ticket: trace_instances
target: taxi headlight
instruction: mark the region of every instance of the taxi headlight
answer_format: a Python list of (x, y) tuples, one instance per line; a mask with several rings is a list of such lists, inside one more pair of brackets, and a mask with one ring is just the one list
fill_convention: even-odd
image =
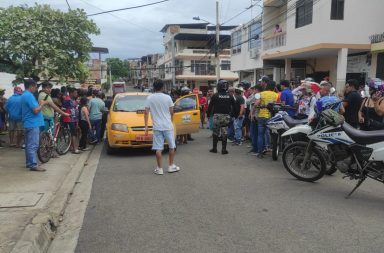
[(116, 123), (118, 124), (113, 123), (115, 124), (112, 124), (112, 130), (123, 132), (128, 132), (128, 126), (126, 124), (122, 124)]

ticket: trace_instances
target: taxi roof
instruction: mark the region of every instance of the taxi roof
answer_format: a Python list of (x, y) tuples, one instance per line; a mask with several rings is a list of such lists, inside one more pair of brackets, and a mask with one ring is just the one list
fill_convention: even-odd
[(116, 94), (115, 98), (116, 97), (132, 96), (146, 96), (150, 95), (150, 93), (140, 92), (123, 92), (125, 93), (120, 93)]

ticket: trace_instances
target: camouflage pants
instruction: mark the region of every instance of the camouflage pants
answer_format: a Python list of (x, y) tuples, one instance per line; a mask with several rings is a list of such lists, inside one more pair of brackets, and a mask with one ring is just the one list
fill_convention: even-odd
[(227, 136), (228, 126), (228, 125), (230, 121), (230, 115), (226, 114), (214, 114), (213, 117), (213, 135), (220, 136)]

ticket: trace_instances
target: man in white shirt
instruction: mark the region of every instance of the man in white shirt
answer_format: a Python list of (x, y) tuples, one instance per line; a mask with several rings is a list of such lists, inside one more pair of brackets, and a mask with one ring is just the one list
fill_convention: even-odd
[(155, 169), (154, 173), (158, 175), (163, 175), (162, 162), (162, 151), (164, 148), (164, 141), (166, 140), (168, 144), (169, 148), (169, 164), (168, 171), (169, 173), (176, 172), (180, 170), (180, 168), (174, 164), (175, 150), (176, 146), (175, 141), (173, 123), (173, 107), (174, 105), (170, 96), (163, 93), (164, 82), (160, 80), (156, 80), (153, 85), (155, 93), (147, 97), (145, 108), (145, 135), (148, 135), (148, 123), (149, 113), (150, 111), (153, 124), (153, 144), (152, 149), (156, 151), (157, 168)]

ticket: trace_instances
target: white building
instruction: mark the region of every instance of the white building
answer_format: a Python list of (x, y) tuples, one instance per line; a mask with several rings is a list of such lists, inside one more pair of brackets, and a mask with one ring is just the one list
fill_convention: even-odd
[[(258, 73), (268, 74), (276, 81), (283, 79), (295, 80), (310, 76), (319, 81), (328, 76), (331, 82), (337, 84), (338, 90), (345, 86), (346, 79), (355, 78), (362, 82), (369, 77), (376, 77), (371, 65), (376, 65), (376, 57), (371, 57), (371, 49), (370, 36), (382, 32), (384, 0), (371, 0), (367, 1), (351, 0), (264, 0), (263, 5), (262, 21), (261, 46), (259, 52), (260, 61), (254, 61), (253, 66), (248, 66), (240, 70), (259, 69)], [(249, 50), (241, 53), (246, 56), (232, 56), (232, 65), (236, 64), (239, 58), (253, 55)], [(281, 31), (275, 32), (275, 24), (280, 24)], [(235, 30), (232, 34), (232, 40), (237, 36)], [(244, 41), (248, 38), (240, 38), (240, 41)], [(262, 60), (262, 66), (259, 65)]]
[[(168, 24), (160, 31), (164, 33), (164, 45), (165, 49), (164, 56), (160, 58), (157, 65), (160, 69), (159, 76), (166, 81), (168, 89), (175, 86), (179, 87), (185, 85), (191, 88), (198, 88), (204, 91), (208, 89), (209, 85), (215, 83), (217, 78), (215, 69), (216, 63), (214, 50), (216, 41), (215, 36), (215, 27), (210, 26), (206, 23), (199, 23), (197, 24)], [(220, 26), (220, 48), (219, 52), (220, 66), (220, 79), (225, 79), (229, 81), (234, 81), (238, 79), (238, 75), (230, 70), (230, 36), (229, 31), (236, 27), (230, 26)], [(173, 71), (175, 74), (175, 82), (172, 86), (173, 78)], [(175, 61), (175, 69), (172, 64), (173, 56)], [(171, 46), (174, 39), (174, 47)], [(174, 48), (174, 54), (171, 53)]]

